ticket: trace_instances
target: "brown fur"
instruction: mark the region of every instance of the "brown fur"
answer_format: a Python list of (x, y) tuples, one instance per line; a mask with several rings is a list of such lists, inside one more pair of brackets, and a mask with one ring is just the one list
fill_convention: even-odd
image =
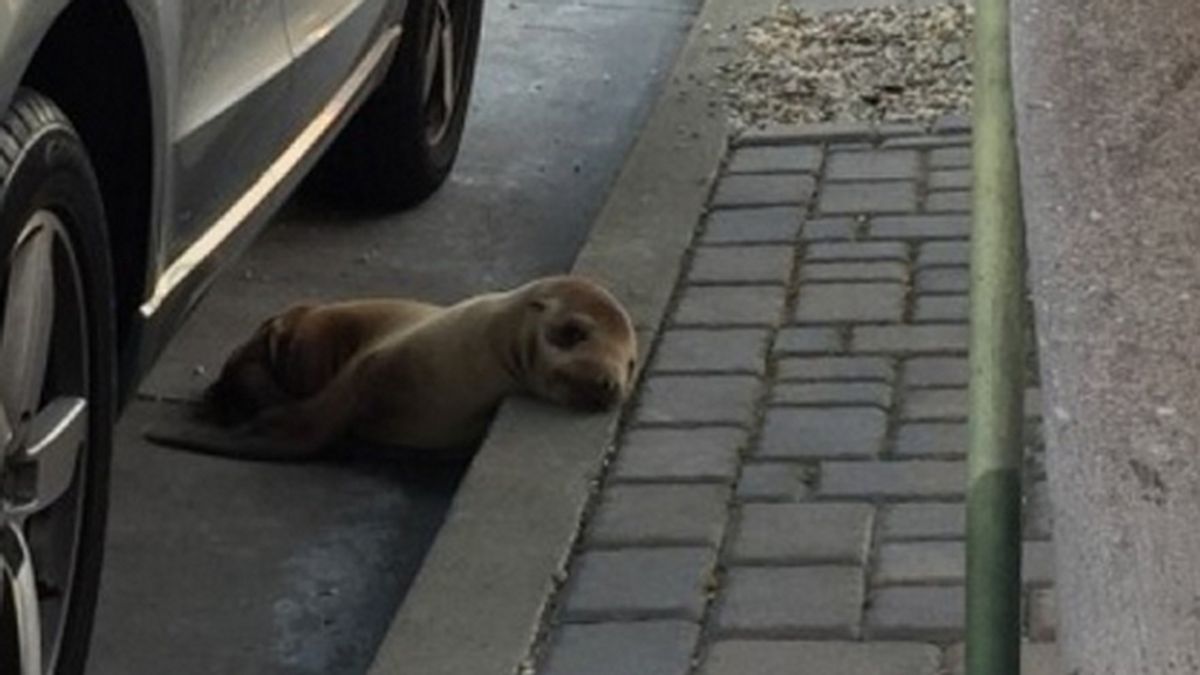
[(264, 457), (298, 457), (314, 454), (345, 433), (379, 444), (432, 449), (460, 447), (479, 439), (498, 401), (512, 393), (527, 393), (579, 409), (603, 409), (617, 404), (628, 395), (635, 372), (636, 340), (628, 314), (613, 297), (597, 285), (577, 276), (543, 278), (507, 292), (481, 295), (445, 308), (408, 300), (371, 300), (294, 307), (264, 322), (246, 343), (234, 350), (205, 399), (226, 424), (242, 424), (247, 442), (228, 454)]

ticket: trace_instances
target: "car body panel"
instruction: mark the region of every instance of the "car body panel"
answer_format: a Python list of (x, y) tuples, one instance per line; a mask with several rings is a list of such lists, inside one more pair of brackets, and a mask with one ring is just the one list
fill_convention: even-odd
[(183, 3), (166, 0), (132, 0), (130, 4), (139, 20), (143, 36), (154, 35), (155, 46), (147, 55), (161, 64), (157, 72), (162, 79), (151, 83), (151, 90), (162, 92), (163, 118), (155, 140), (165, 148), (162, 165), (155, 167), (161, 178), (161, 200), (155, 213), (160, 233), (149, 260), (159, 271), (192, 241), (244, 190), (244, 186), (282, 149), (288, 129), (277, 122), (280, 112), (288, 109), (290, 51), (284, 26), (281, 0), (193, 0)]
[(345, 79), (382, 25), (381, 18), (388, 9), (387, 0), (288, 0), (284, 3), (288, 35), (294, 61), (291, 70), (295, 85), (292, 90), (291, 105), (300, 123), (310, 118), (324, 105), (327, 93)]
[[(145, 297), (120, 354), (122, 399), (126, 399), (226, 262), (248, 245), (388, 70), (398, 42), (405, 0), (124, 0), (138, 30), (145, 60), (152, 119), (153, 163)], [(0, 106), (6, 106), (41, 42), (64, 10), (77, 0), (5, 0), (0, 3)]]
[(23, 73), (32, 59), (37, 47), (53, 24), (55, 19), (68, 4), (68, 0), (7, 0), (0, 3), (0, 110), (7, 109)]
[(205, 232), (163, 270), (140, 309), (135, 326), (135, 338), (127, 353), (129, 378), (122, 388), (126, 397), (132, 394), (131, 388), (152, 365), (168, 340), (209, 287), (215, 275), (229, 259), (244, 250), (283, 202), (376, 86), (390, 65), (400, 38), (400, 26), (392, 26), (382, 32), (358, 62), (348, 78), (328, 98), (324, 105), (248, 188)]

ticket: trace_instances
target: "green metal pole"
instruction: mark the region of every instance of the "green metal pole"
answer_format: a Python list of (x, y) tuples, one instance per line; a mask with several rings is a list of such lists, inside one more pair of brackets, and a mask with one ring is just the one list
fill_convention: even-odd
[(967, 512), (967, 675), (1018, 675), (1020, 647), (1021, 485), (1020, 474), (1023, 447), (1024, 333), (1024, 242), (1009, 56), (1009, 0), (976, 0), (973, 124), (974, 189), (971, 252), (971, 314)]

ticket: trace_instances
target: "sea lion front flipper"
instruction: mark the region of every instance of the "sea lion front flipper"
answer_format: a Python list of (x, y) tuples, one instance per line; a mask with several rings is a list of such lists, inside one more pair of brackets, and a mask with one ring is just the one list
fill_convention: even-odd
[(319, 392), (305, 399), (276, 406), (263, 410), (245, 426), (240, 436), (246, 440), (245, 450), (270, 459), (305, 458), (319, 455), (346, 432), (355, 413), (360, 397), (359, 388), (355, 381), (361, 361), (357, 361), (344, 368)]

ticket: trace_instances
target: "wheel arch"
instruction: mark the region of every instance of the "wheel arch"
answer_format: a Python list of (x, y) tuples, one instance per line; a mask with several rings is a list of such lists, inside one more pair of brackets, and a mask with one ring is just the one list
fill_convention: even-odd
[[(20, 83), (51, 98), (72, 121), (87, 148), (98, 177), (105, 207), (116, 293), (118, 348), (123, 365), (135, 339), (137, 310), (149, 283), (154, 197), (153, 109), (146, 53), (136, 19), (124, 3), (78, 0), (69, 4), (42, 39)], [(121, 367), (121, 380), (130, 377), (129, 368)]]

